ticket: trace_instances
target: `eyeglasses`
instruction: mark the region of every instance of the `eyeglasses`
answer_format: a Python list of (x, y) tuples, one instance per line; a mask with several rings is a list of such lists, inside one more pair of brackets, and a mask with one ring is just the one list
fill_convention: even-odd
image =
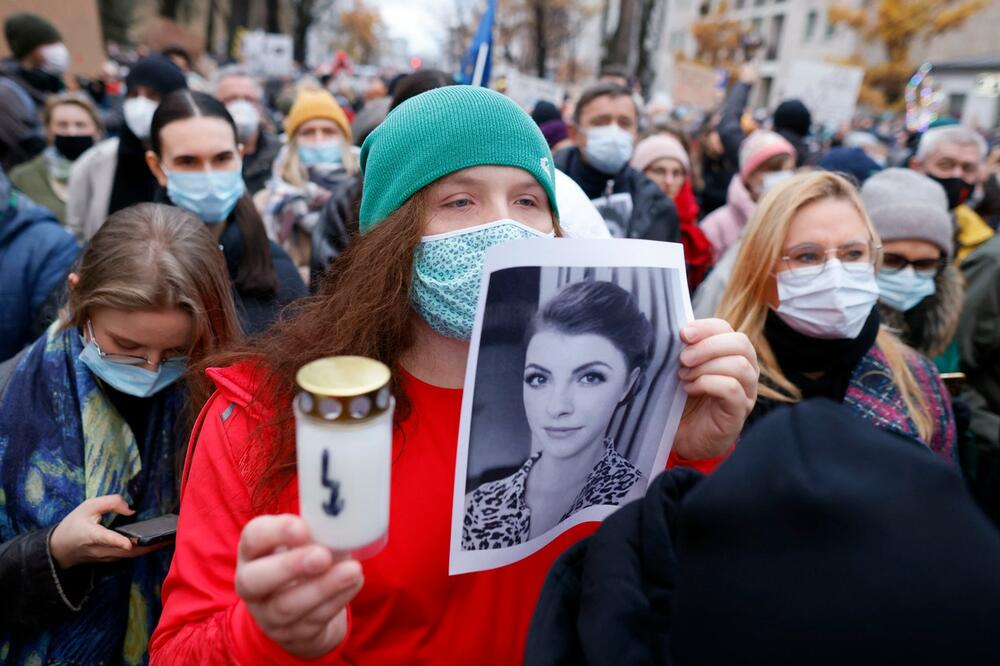
[(794, 246), (781, 259), (787, 269), (796, 272), (787, 277), (791, 279), (811, 280), (823, 272), (831, 255), (835, 256), (845, 270), (852, 272), (864, 272), (872, 269), (878, 258), (881, 246), (869, 241), (858, 240), (846, 243), (836, 248), (828, 249), (816, 243), (805, 243)]
[[(132, 366), (140, 366), (153, 365), (148, 357), (144, 356), (114, 353), (107, 353), (102, 350), (99, 343), (97, 342), (91, 320), (87, 320), (87, 329), (91, 340), (94, 344), (100, 357), (112, 362)], [(168, 367), (173, 366), (186, 367), (187, 361), (186, 356), (176, 356), (162, 359), (157, 367)]]
[(912, 266), (914, 271), (919, 274), (930, 275), (937, 275), (947, 263), (945, 257), (929, 258), (911, 260), (904, 256), (894, 253), (885, 253), (882, 258), (882, 265), (881, 270), (885, 272), (894, 273), (904, 270), (908, 266)]

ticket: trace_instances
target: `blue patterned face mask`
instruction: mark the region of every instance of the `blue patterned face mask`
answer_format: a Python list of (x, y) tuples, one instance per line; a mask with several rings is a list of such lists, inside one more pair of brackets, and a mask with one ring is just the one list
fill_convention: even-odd
[(340, 141), (329, 141), (315, 144), (301, 144), (298, 148), (298, 153), (300, 161), (306, 166), (321, 165), (338, 164), (342, 162), (342, 150)]
[(486, 251), (491, 247), (509, 241), (550, 236), (513, 220), (506, 219), (453, 232), (424, 236), (415, 256), (411, 301), (418, 314), (437, 332), (448, 337), (464, 340), (471, 339)]
[(245, 187), (242, 175), (242, 166), (238, 165), (235, 169), (227, 171), (189, 172), (167, 171), (167, 187), (168, 195), (172, 203), (191, 212), (207, 224), (216, 224), (225, 220), (245, 191)]

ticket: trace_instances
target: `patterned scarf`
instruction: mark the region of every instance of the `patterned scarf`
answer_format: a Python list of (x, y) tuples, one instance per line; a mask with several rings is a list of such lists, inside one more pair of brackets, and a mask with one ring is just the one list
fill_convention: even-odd
[[(177, 425), (182, 422), (183, 390), (173, 385), (153, 397), (147, 430), (140, 444), (84, 364), (78, 361), (83, 342), (75, 329), (59, 331), (56, 324), (26, 352), (9, 383), (0, 411), (0, 542), (24, 533), (53, 526), (86, 499), (119, 492), (137, 511), (136, 520), (145, 520), (177, 509), (176, 475)], [(147, 645), (161, 610), (160, 589), (174, 550), (169, 547), (144, 556), (94, 567), (94, 586), (80, 612), (38, 634), (20, 635), (0, 626), (0, 654), (6, 664), (74, 663), (79, 664), (144, 664), (148, 662)]]

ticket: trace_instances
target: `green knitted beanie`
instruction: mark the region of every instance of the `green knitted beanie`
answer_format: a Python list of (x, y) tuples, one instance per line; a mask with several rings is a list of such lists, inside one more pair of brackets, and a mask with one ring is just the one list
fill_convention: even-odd
[(359, 227), (363, 234), (395, 211), (419, 190), (445, 176), (466, 168), (487, 165), (518, 167), (532, 174), (546, 191), (554, 214), (558, 216), (555, 192), (553, 159), (544, 136), (528, 114), (506, 96), (482, 87), (464, 86), (448, 86), (425, 92), (406, 101), (390, 112), (384, 122), (367, 137), (361, 150), (360, 163), (364, 178)]
[(4, 29), (6, 40), (15, 59), (19, 60), (39, 46), (62, 41), (62, 37), (56, 28), (42, 17), (29, 13), (20, 13), (9, 16), (5, 22)]

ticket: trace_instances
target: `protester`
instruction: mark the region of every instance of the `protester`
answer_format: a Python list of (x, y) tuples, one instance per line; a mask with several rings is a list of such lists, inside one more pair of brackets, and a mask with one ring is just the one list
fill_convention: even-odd
[(865, 151), (856, 147), (835, 147), (828, 151), (816, 161), (816, 166), (821, 169), (842, 174), (847, 176), (860, 186), (864, 184), (868, 178), (881, 171), (882, 167), (867, 155)]
[(69, 176), (73, 163), (103, 137), (103, 125), (99, 113), (91, 100), (80, 93), (62, 93), (48, 97), (42, 120), (46, 131), (47, 146), (40, 155), (16, 167), (9, 176), (13, 185), (38, 203), (50, 209), (61, 223), (65, 223)]
[(980, 181), (982, 167), (987, 155), (987, 144), (974, 130), (958, 125), (945, 125), (928, 130), (920, 138), (916, 153), (910, 162), (910, 167), (938, 182), (945, 190), (956, 227), (956, 259), (959, 264), (977, 247), (990, 239), (994, 234), (993, 229), (966, 203)]
[(358, 165), (352, 149), (350, 126), (343, 111), (331, 94), (324, 90), (303, 89), (299, 93), (285, 121), (287, 146), (275, 165), (275, 176), (267, 189), (264, 220), (269, 236), (289, 252), (296, 266), (308, 274), (314, 235), (319, 234), (328, 235), (332, 228), (347, 231), (351, 218), (350, 214), (342, 215), (336, 224), (317, 230), (325, 206), (332, 197), (337, 199), (336, 208), (349, 212), (358, 184)]
[(36, 204), (26, 197), (12, 190), (10, 181), (0, 168), (0, 313), (0, 362), (16, 354), (36, 337), (48, 322), (40, 322), (43, 305), (51, 292), (66, 276), (79, 251), (77, 244), (73, 237), (61, 227), (50, 211)]
[(692, 307), (696, 317), (710, 317), (715, 315), (726, 291), (747, 224), (754, 214), (759, 199), (778, 183), (792, 175), (795, 152), (793, 147), (777, 134), (764, 130), (758, 130), (745, 138), (739, 149), (740, 172), (731, 179), (729, 186), (727, 205), (712, 212), (701, 222), (701, 229), (709, 240), (716, 255), (715, 265), (693, 294)]
[(746, 107), (752, 87), (759, 77), (759, 69), (754, 63), (746, 63), (740, 68), (739, 77), (727, 93), (718, 117), (712, 115), (706, 120), (698, 134), (702, 150), (700, 203), (702, 212), (707, 215), (727, 204), (729, 187), (734, 177), (739, 171), (739, 158), (740, 146), (746, 135), (740, 121)]
[(949, 347), (957, 327), (964, 297), (963, 278), (951, 259), (953, 248), (952, 226), (944, 190), (932, 180), (911, 170), (892, 168), (870, 178), (860, 190), (868, 214), (882, 242), (882, 261), (876, 276), (879, 289), (880, 314), (882, 322), (912, 348), (936, 361), (943, 372), (959, 371), (957, 359), (938, 359)]
[(790, 99), (780, 103), (775, 110), (773, 116), (773, 130), (792, 145), (795, 149), (796, 159), (795, 167), (800, 167), (813, 164), (815, 160), (815, 155), (806, 139), (810, 135), (812, 124), (812, 117), (810, 111), (800, 99)]
[(243, 329), (251, 335), (261, 332), (275, 320), (281, 307), (306, 294), (305, 285), (288, 256), (281, 248), (268, 240), (263, 224), (243, 184), (236, 125), (222, 103), (207, 94), (181, 89), (165, 97), (152, 118), (149, 149), (144, 158), (159, 187), (156, 198), (186, 209), (208, 225), (212, 236), (221, 246), (234, 289), (237, 309)]
[(739, 149), (739, 172), (730, 182), (725, 206), (709, 214), (701, 223), (701, 227), (710, 242), (717, 258), (739, 240), (756, 207), (756, 203), (776, 184), (791, 176), (794, 168), (796, 152), (792, 145), (776, 133), (759, 130), (745, 138)]
[(69, 304), (62, 317), (13, 364), (1, 365), (0, 439), (0, 582), (6, 599), (0, 608), (0, 640), (5, 664), (70, 663), (146, 663), (145, 649), (160, 612), (160, 587), (170, 564), (171, 548), (138, 547), (112, 528), (178, 511), (178, 461), (195, 415), (208, 397), (207, 379), (190, 369), (239, 335), (223, 259), (206, 228), (190, 215), (172, 207), (144, 204), (115, 213), (92, 239), (69, 281)]
[(70, 54), (56, 28), (42, 17), (29, 13), (18, 13), (8, 16), (3, 27), (8, 47), (13, 57), (0, 63), (0, 167), (7, 171), (37, 155), (45, 146), (45, 132), (40, 123), (41, 112), (49, 95), (60, 92), (64, 87), (63, 76), (70, 63)]
[(549, 101), (538, 101), (531, 113), (532, 119), (538, 124), (553, 154), (573, 145), (568, 135), (568, 127), (559, 108)]
[(779, 665), (988, 664), (1000, 662), (1000, 646), (992, 629), (1000, 606), (1000, 536), (969, 498), (961, 475), (913, 442), (876, 430), (846, 407), (823, 401), (808, 401), (768, 416), (747, 433), (724, 466), (707, 478), (685, 469), (670, 470), (656, 479), (644, 498), (611, 515), (594, 535), (561, 555), (547, 578), (531, 626), (524, 663), (528, 666), (566, 664)]
[(1000, 225), (1000, 147), (995, 146), (987, 159), (981, 181), (982, 197), (975, 207), (975, 212), (980, 215), (990, 228), (996, 231)]
[(271, 177), (273, 165), (281, 146), (279, 140), (266, 121), (263, 106), (264, 98), (261, 84), (244, 69), (235, 65), (220, 69), (215, 75), (214, 96), (225, 105), (236, 124), (239, 140), (243, 146), (243, 179), (251, 196), (264, 189)]
[(658, 134), (646, 138), (638, 144), (631, 160), (631, 167), (641, 172), (660, 187), (661, 191), (671, 198), (677, 211), (687, 270), (688, 289), (693, 290), (700, 284), (713, 263), (713, 254), (711, 244), (697, 223), (699, 208), (693, 192), (690, 175), (691, 171), (689, 157), (681, 142), (669, 134)]
[(430, 69), (421, 69), (403, 77), (393, 86), (392, 101), (389, 110), (390, 112), (407, 100), (424, 92), (446, 86), (455, 84), (455, 78), (447, 73), (440, 70)]
[(859, 131), (851, 131), (846, 134), (842, 143), (842, 147), (849, 148), (860, 148), (873, 161), (881, 168), (883, 169), (889, 166), (889, 148), (881, 139), (871, 132)]
[(972, 408), (971, 429), (977, 444), (974, 486), (977, 496), (1000, 527), (1000, 362), (997, 357), (1000, 346), (1000, 236), (994, 236), (969, 255), (961, 267), (966, 281), (965, 302), (960, 318), (956, 337), (961, 355), (961, 368), (967, 379), (967, 386), (962, 396)]
[[(356, 115), (351, 125), (351, 134), (354, 138), (355, 145), (360, 146), (369, 133), (383, 121), (392, 104), (392, 93), (393, 87), (392, 82), (376, 75), (369, 81), (363, 92), (363, 105)], [(399, 79), (404, 77), (400, 74)]]
[[(453, 279), (450, 262), (424, 264), (424, 248), (441, 241), (437, 256), (469, 252), (481, 267), (486, 248), (504, 240), (559, 234), (548, 146), (529, 116), (509, 99), (481, 87), (451, 86), (424, 93), (396, 109), (366, 141), (360, 156), (365, 176), (359, 236), (342, 257), (318, 297), (303, 304), (261, 339), (217, 360), (222, 367), (208, 371), (222, 391), (206, 410), (193, 452), (172, 572), (164, 586), (165, 611), (151, 646), (151, 659), (166, 662), (261, 661), (270, 663), (320, 657), (366, 663), (511, 663), (520, 660), (532, 606), (547, 567), (559, 551), (594, 527), (582, 524), (528, 560), (492, 571), (448, 577), (447, 560), (459, 414), (478, 280)], [(298, 512), (294, 434), (287, 414), (297, 370), (307, 361), (343, 353), (369, 355), (396, 370), (394, 388), (401, 415), (395, 432), (390, 531), (385, 550), (362, 565), (312, 543), (302, 519), (277, 512)], [(675, 438), (674, 454), (691, 460), (716, 456), (731, 446), (754, 399), (756, 370), (752, 347), (721, 320), (695, 322), (683, 331), (684, 388), (694, 397)], [(422, 236), (460, 231), (440, 241), (421, 241)], [(411, 288), (419, 282), (429, 297), (417, 299)], [(351, 603), (350, 628), (344, 606)]]
[(571, 177), (594, 203), (602, 214), (613, 236), (654, 240), (678, 241), (680, 236), (677, 214), (672, 202), (655, 184), (628, 164), (637, 134), (638, 110), (628, 90), (613, 83), (595, 84), (583, 92), (576, 106), (570, 133), (576, 147), (568, 148), (555, 155), (556, 167)]
[(826, 171), (799, 175), (776, 186), (763, 200), (746, 230), (718, 315), (750, 338), (761, 359), (759, 397), (750, 421), (779, 406), (818, 396), (847, 404), (875, 426), (920, 441), (943, 458), (955, 462), (955, 429), (948, 395), (931, 361), (903, 344), (888, 328), (881, 327), (877, 303), (879, 292), (875, 274), (879, 259), (880, 240), (855, 189), (846, 179)]
[(161, 55), (151, 55), (141, 59), (134, 65), (126, 78), (127, 97), (123, 106), (125, 124), (119, 137), (103, 141), (82, 155), (75, 163), (70, 175), (66, 225), (82, 243), (88, 241), (111, 213), (136, 203), (153, 201), (157, 186), (157, 181), (146, 165), (145, 154), (148, 148), (152, 117), (161, 99), (174, 90), (186, 88), (185, 76), (171, 61)]

